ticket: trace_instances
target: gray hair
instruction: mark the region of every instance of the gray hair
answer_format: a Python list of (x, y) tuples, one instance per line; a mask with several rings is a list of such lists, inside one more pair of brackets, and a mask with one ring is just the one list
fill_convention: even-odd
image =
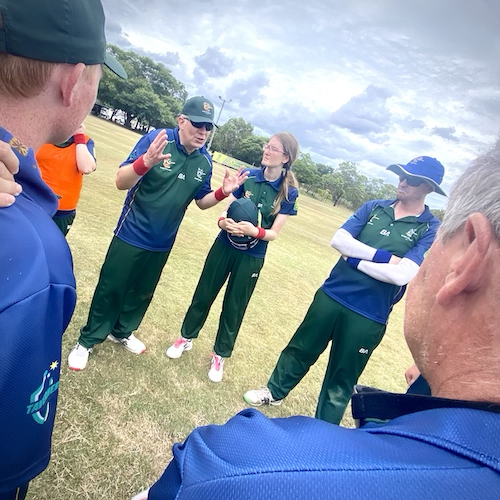
[(476, 212), (482, 213), (488, 220), (497, 239), (500, 240), (500, 139), (490, 152), (477, 158), (473, 163), (462, 175), (454, 185), (450, 194), (444, 219), (438, 233), (441, 240), (446, 240), (452, 237), (465, 223), (469, 215)]

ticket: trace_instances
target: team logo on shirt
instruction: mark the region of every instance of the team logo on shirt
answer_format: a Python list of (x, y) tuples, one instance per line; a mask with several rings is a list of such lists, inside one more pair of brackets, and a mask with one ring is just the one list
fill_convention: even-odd
[(171, 157), (164, 159), (163, 164), (164, 165), (160, 166), (160, 169), (168, 171), (171, 171), (171, 165), (175, 165), (175, 162), (171, 161)]
[(386, 229), (382, 229), (379, 234), (381, 234), (383, 236), (389, 236), (391, 232), (390, 231)]
[(408, 230), (406, 233), (401, 235), (402, 237), (403, 238), (408, 241), (412, 241), (413, 235), (414, 237), (417, 233), (417, 231), (416, 230), (412, 228), (413, 229)]
[(206, 174), (204, 170), (202, 168), (198, 168), (196, 176), (195, 175), (194, 179), (199, 182), (203, 182), (204, 179), (203, 178)]
[(185, 180), (185, 175), (182, 171), (180, 174), (179, 172), (178, 179)]
[(27, 156), (28, 154), (28, 148), (20, 141), (17, 138), (13, 137), (9, 140), (9, 145), (15, 150), (23, 156)]
[[(380, 219), (376, 216), (378, 215), (373, 215), (367, 223), (367, 225), (373, 225), (373, 221), (375, 220), (379, 220)], [(351, 217), (353, 217), (352, 215)]]
[(246, 190), (244, 196), (246, 198), (251, 198), (251, 197), (253, 194), (250, 190)]
[(50, 404), (49, 400), (54, 393), (58, 390), (59, 384), (59, 380), (55, 381), (53, 377), (55, 371), (59, 365), (59, 361), (53, 361), (50, 365), (49, 370), (46, 370), (43, 375), (41, 385), (30, 395), (30, 404), (28, 404), (26, 414), (31, 415), (37, 424), (42, 424), (47, 421), (50, 411)]

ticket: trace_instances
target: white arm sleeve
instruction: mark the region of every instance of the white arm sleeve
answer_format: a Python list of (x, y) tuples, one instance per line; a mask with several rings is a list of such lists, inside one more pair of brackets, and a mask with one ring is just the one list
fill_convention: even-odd
[(406, 258), (404, 258), (397, 264), (376, 263), (364, 260), (359, 263), (357, 269), (363, 272), (371, 277), (380, 281), (401, 286), (408, 284), (418, 272), (419, 267), (413, 260)]
[(344, 256), (357, 258), (359, 259), (371, 261), (375, 254), (377, 249), (367, 245), (359, 241), (350, 234), (346, 229), (339, 228), (333, 236), (330, 245), (337, 250)]

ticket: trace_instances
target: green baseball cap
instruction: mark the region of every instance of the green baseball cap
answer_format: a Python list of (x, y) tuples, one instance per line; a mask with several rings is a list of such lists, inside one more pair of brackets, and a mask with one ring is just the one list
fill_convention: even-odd
[(208, 99), (203, 96), (194, 96), (186, 101), (182, 109), (181, 114), (186, 115), (191, 121), (195, 122), (199, 122), (210, 123), (214, 124), (214, 106), (211, 100)]
[(102, 5), (100, 0), (0, 0), (0, 52), (41, 61), (71, 64), (83, 63), (87, 65), (103, 64), (120, 77), (127, 78), (126, 72), (121, 64), (106, 51), (106, 42), (104, 30), (105, 18)]

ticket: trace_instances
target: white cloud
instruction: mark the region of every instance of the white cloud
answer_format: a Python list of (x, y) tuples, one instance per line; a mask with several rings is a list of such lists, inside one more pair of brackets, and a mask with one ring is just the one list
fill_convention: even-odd
[(233, 100), (224, 107), (222, 122), (235, 115), (253, 123), (257, 130), (267, 134), (286, 129), (297, 135), (303, 150), (311, 152), (315, 160), (332, 164), (344, 160), (353, 160), (368, 173), (380, 172), (385, 175), (385, 166), (395, 161), (404, 163), (421, 154), (437, 157), (446, 167), (445, 185), (447, 189), (471, 159), (488, 147), (500, 131), (500, 99), (498, 54), (500, 50), (500, 3), (489, 0), (443, 0), (439, 1), (363, 0), (348, 2), (341, 0), (322, 0), (312, 3), (292, 3), (279, 0), (270, 3), (259, 0), (199, 0), (171, 5), (163, 0), (103, 0), (107, 16), (108, 38), (126, 49), (137, 47), (164, 62), (190, 93), (208, 95), (219, 107), (218, 96)]

